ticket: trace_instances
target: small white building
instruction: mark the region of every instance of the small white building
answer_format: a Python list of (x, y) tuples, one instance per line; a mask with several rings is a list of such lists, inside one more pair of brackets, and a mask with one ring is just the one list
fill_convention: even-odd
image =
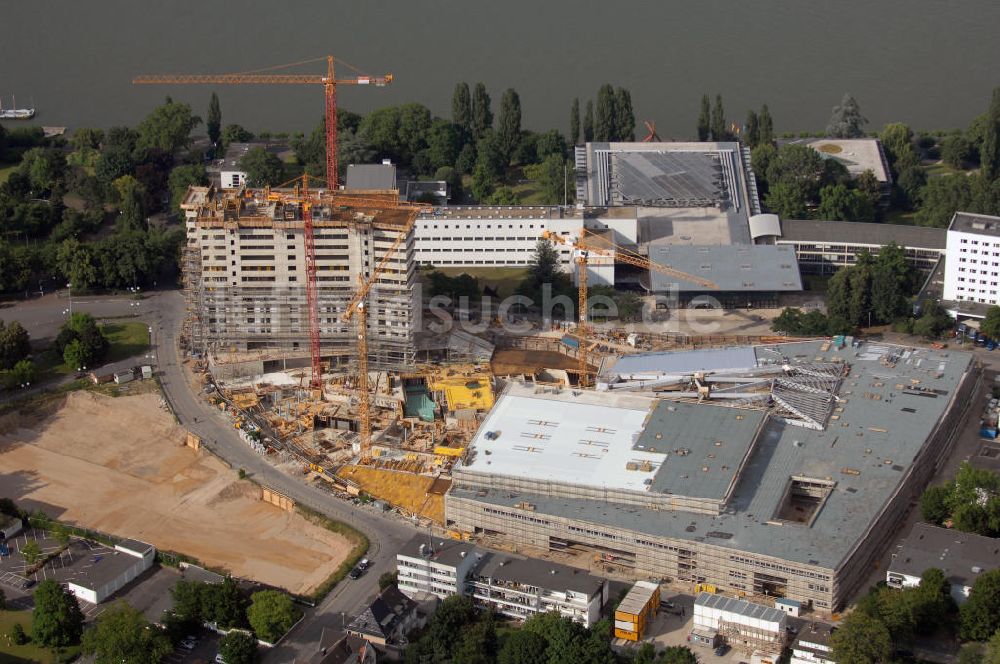
[(21, 532), (22, 528), (22, 519), (4, 514), (0, 514), (0, 541), (10, 538)]
[(152, 567), (155, 560), (156, 549), (153, 545), (134, 540), (125, 540), (115, 546), (114, 551), (94, 554), (92, 562), (79, 576), (67, 582), (68, 588), (77, 598), (92, 604), (99, 604)]
[(973, 304), (990, 306), (1000, 304), (1000, 217), (956, 212), (951, 221), (947, 233), (943, 298), (946, 302), (953, 303), (959, 312), (977, 316), (977, 308)]
[(997, 539), (974, 534), (961, 532), (924, 523), (916, 523), (906, 538), (896, 546), (886, 572), (886, 582), (889, 587), (899, 589), (918, 586), (922, 575), (927, 569), (936, 568), (941, 570), (951, 585), (951, 595), (958, 605), (966, 601), (977, 576), (985, 571), (1000, 568), (1000, 543)]
[(696, 599), (694, 607), (694, 628), (700, 634), (715, 634), (722, 640), (734, 648), (749, 652), (761, 651), (768, 652), (780, 651), (784, 643), (786, 632), (786, 614), (776, 608), (752, 603), (748, 601), (702, 591)]
[(792, 653), (790, 664), (834, 664), (830, 639), (834, 629), (829, 625), (814, 622), (805, 627), (798, 635), (792, 647)]

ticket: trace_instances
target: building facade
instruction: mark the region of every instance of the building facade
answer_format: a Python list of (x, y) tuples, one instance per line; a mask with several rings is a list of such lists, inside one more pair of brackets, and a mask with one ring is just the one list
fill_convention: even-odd
[(101, 603), (153, 566), (157, 549), (151, 545), (135, 540), (125, 540), (115, 546), (114, 553), (95, 556), (98, 560), (80, 576), (67, 582), (68, 590), (81, 600), (93, 604)]
[(955, 212), (948, 229), (943, 299), (957, 303), (959, 308), (966, 304), (995, 305), (1000, 304), (1000, 217), (996, 217), (962, 212)]
[(834, 664), (830, 642), (833, 630), (829, 625), (813, 622), (799, 632), (792, 647), (791, 664)]
[(697, 597), (694, 604), (693, 633), (712, 642), (720, 640), (730, 646), (747, 654), (758, 652), (780, 653), (786, 641), (786, 615), (773, 607), (702, 591)]

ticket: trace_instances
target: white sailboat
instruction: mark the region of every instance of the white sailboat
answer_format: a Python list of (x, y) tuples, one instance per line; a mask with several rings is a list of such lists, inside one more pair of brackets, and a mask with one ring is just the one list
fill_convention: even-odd
[(35, 113), (35, 108), (31, 107), (31, 108), (20, 109), (16, 107), (16, 101), (12, 93), (12, 108), (6, 109), (2, 108), (2, 101), (0, 101), (0, 120), (15, 120), (30, 119), (34, 117)]

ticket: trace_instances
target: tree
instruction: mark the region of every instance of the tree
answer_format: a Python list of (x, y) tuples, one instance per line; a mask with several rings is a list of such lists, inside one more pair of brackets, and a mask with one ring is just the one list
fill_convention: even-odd
[(859, 105), (852, 95), (846, 93), (840, 104), (834, 107), (827, 129), (827, 134), (832, 137), (839, 138), (858, 138), (864, 136), (864, 125), (869, 122), (861, 113)]
[(166, 102), (159, 106), (138, 125), (137, 130), (138, 135), (135, 149), (141, 150), (158, 149), (168, 154), (172, 154), (182, 147), (186, 147), (190, 141), (190, 131), (200, 123), (200, 119), (192, 114), (190, 105), (182, 103), (174, 102), (168, 98)]
[(213, 145), (218, 145), (221, 138), (221, 126), (222, 116), (220, 103), (217, 95), (214, 91), (211, 96), (207, 115), (206, 128), (208, 136)]
[(208, 182), (207, 172), (202, 164), (191, 164), (179, 166), (171, 170), (168, 180), (168, 186), (171, 197), (171, 205), (174, 212), (179, 213), (181, 203), (189, 188), (193, 186), (205, 186)]
[(585, 143), (593, 141), (595, 136), (594, 119), (594, 114), (593, 101), (588, 99), (586, 106), (583, 127), (583, 139)]
[(721, 95), (717, 93), (711, 115), (711, 140), (718, 142), (728, 140), (729, 134), (726, 122), (725, 112)]
[(820, 191), (820, 202), (818, 212), (820, 219), (831, 220), (873, 222), (875, 218), (875, 209), (870, 199), (862, 192), (855, 189), (849, 189), (845, 184), (841, 184), (824, 186)]
[(548, 204), (561, 204), (566, 193), (567, 167), (566, 162), (561, 155), (552, 154), (539, 164), (527, 166), (523, 169), (526, 177), (537, 182), (540, 186), (544, 197), (544, 202)]
[(202, 594), (202, 609), (206, 619), (216, 622), (221, 627), (225, 629), (242, 627), (247, 625), (246, 611), (248, 603), (245, 596), (235, 580), (231, 577), (226, 577), (221, 584), (209, 584)]
[(931, 178), (921, 190), (921, 205), (915, 216), (915, 220), (918, 225), (942, 228), (946, 228), (955, 212), (959, 210), (968, 210), (972, 199), (972, 192), (969, 178), (962, 174), (952, 174)]
[(972, 161), (974, 151), (970, 143), (966, 137), (960, 133), (947, 136), (942, 143), (941, 150), (941, 155), (944, 163), (958, 170), (964, 169), (967, 162)]
[(461, 175), (453, 168), (449, 166), (439, 167), (435, 172), (434, 179), (446, 182), (448, 186), (449, 200), (456, 202), (462, 201), (463, 195), (463, 188)]
[(276, 591), (266, 590), (254, 593), (251, 597), (251, 604), (247, 611), (247, 617), (250, 624), (257, 636), (265, 641), (274, 643), (295, 624), (301, 613), (294, 605), (289, 595)]
[(913, 334), (920, 335), (928, 339), (936, 339), (953, 326), (954, 321), (941, 304), (935, 300), (922, 302), (921, 307), (922, 315), (913, 324)]
[(250, 149), (239, 161), (239, 168), (246, 172), (247, 186), (256, 187), (273, 186), (281, 183), (283, 179), (283, 166), (281, 160), (274, 154), (259, 146)]
[(893, 241), (881, 249), (873, 265), (871, 279), (871, 308), (874, 319), (879, 322), (891, 322), (906, 314), (909, 308), (909, 294), (913, 279), (913, 271), (906, 259), (904, 250)]
[(779, 181), (769, 185), (768, 192), (765, 197), (765, 202), (769, 210), (783, 218), (800, 219), (806, 217), (808, 201), (804, 189), (791, 182)]
[(11, 630), (10, 639), (17, 645), (23, 645), (28, 642), (28, 638), (21, 623), (15, 623)]
[(65, 647), (79, 642), (82, 631), (84, 618), (75, 596), (53, 579), (48, 579), (39, 583), (34, 594), (34, 602), (32, 635), (35, 641), (47, 647)]
[(488, 129), (492, 127), (493, 119), (493, 115), (490, 108), (491, 100), (484, 84), (480, 82), (475, 85), (472, 100), (472, 123), (473, 137), (477, 140), (481, 139)]
[(983, 334), (992, 339), (1000, 339), (1000, 306), (992, 305), (986, 310), (983, 322), (980, 325), (980, 329)]
[(19, 551), (28, 566), (33, 566), (39, 559), (42, 553), (42, 551), (36, 539), (30, 539), (22, 546), (21, 546)]
[(31, 352), (29, 334), (18, 321), (13, 321), (7, 326), (0, 320), (0, 369), (7, 370), (26, 358)]
[(66, 172), (66, 157), (61, 149), (36, 147), (28, 150), (22, 155), (20, 164), (18, 168), (19, 172), (28, 178), (32, 192), (38, 197), (47, 196), (62, 185)]
[(1000, 629), (990, 637), (990, 638), (987, 644), (985, 655), (981, 660), (986, 664), (1000, 664)]
[(840, 664), (873, 664), (890, 661), (893, 650), (891, 638), (888, 628), (878, 618), (874, 618), (860, 611), (851, 612), (831, 637), (831, 643), (834, 660)]
[(548, 643), (542, 635), (522, 629), (511, 632), (504, 642), (497, 656), (497, 664), (546, 664), (548, 657), (546, 652)]
[(896, 166), (897, 162), (916, 156), (916, 152), (913, 143), (914, 135), (912, 130), (906, 123), (887, 123), (879, 134), (879, 139), (882, 143), (890, 167), (895, 173), (899, 172)]
[(515, 191), (511, 188), (507, 186), (502, 186), (491, 192), (482, 202), (487, 205), (500, 206), (508, 206), (519, 205), (520, 200)]
[(616, 99), (613, 87), (609, 84), (604, 84), (598, 90), (594, 121), (594, 140), (601, 142), (606, 142), (616, 140), (617, 135), (616, 120), (617, 122)]
[(984, 657), (983, 648), (981, 644), (975, 642), (963, 644), (960, 649), (957, 658), (957, 664), (982, 664)]
[(711, 114), (710, 100), (708, 95), (704, 94), (701, 99), (700, 110), (697, 122), (697, 130), (698, 140), (703, 142), (708, 141), (711, 135)]
[(452, 101), (452, 121), (460, 130), (465, 138), (470, 138), (473, 136), (473, 116), (471, 96), (469, 85), (463, 81), (455, 85)]
[(759, 144), (764, 145), (774, 145), (773, 121), (768, 107), (765, 103), (761, 109), (759, 117), (760, 135), (759, 140)]
[(932, 634), (941, 626), (947, 623), (957, 606), (951, 595), (951, 584), (941, 569), (929, 568), (922, 573), (918, 588), (912, 590), (916, 600), (914, 607), (915, 626), (918, 633)]
[(4, 589), (0, 589), (0, 611), (6, 610), (7, 607), (6, 602), (6, 596), (3, 590)]
[(220, 640), (219, 651), (226, 664), (254, 664), (259, 661), (258, 644), (252, 636), (242, 631), (231, 631)]
[(389, 587), (396, 585), (398, 576), (396, 572), (386, 572), (381, 574), (378, 580), (379, 591), (384, 590)]
[(1000, 569), (993, 569), (982, 573), (977, 576), (972, 588), (968, 600), (960, 607), (960, 637), (967, 640), (985, 640), (991, 637), (1000, 627)]
[(751, 149), (760, 143), (760, 128), (758, 115), (754, 110), (748, 110), (746, 119), (744, 135), (746, 143)]
[(168, 638), (160, 629), (152, 625), (143, 617), (142, 613), (125, 603), (120, 601), (103, 613), (97, 620), (95, 627), (88, 629), (83, 638), (83, 652), (94, 656), (95, 664), (142, 664), (159, 661), (173, 650)]
[(979, 149), (981, 176), (988, 181), (992, 181), (1000, 177), (1000, 88), (995, 88), (992, 94), (991, 102), (986, 115), (983, 139)]
[(225, 127), (222, 134), (222, 139), (223, 145), (227, 147), (234, 143), (245, 143), (254, 140), (254, 134), (247, 130), (239, 124), (230, 124)]
[(575, 97), (572, 102), (570, 114), (570, 127), (569, 136), (571, 145), (576, 145), (579, 143), (581, 127), (580, 122), (580, 111), (579, 98)]
[(117, 197), (119, 208), (119, 215), (116, 225), (118, 232), (124, 232), (138, 230), (145, 230), (148, 226), (146, 214), (146, 191), (142, 184), (134, 177), (130, 175), (125, 175), (112, 182), (113, 189)]
[(656, 664), (698, 664), (698, 659), (690, 648), (685, 646), (669, 646), (661, 652), (659, 656), (656, 660)]
[(541, 239), (537, 242), (534, 254), (525, 279), (519, 285), (517, 290), (519, 294), (529, 297), (537, 305), (543, 301), (543, 291), (545, 284), (551, 284), (552, 296), (571, 293), (571, 283), (569, 275), (561, 270), (559, 253), (548, 240)]
[(619, 87), (616, 92), (615, 101), (615, 122), (616, 140), (620, 141), (631, 142), (635, 142), (635, 119), (630, 91), (624, 87)]
[(857, 191), (863, 194), (874, 210), (881, 199), (882, 195), (882, 185), (878, 180), (872, 169), (867, 169), (854, 179), (854, 185)]
[(502, 95), (497, 131), (501, 152), (504, 157), (505, 164), (509, 164), (521, 137), (521, 110), (519, 97), (515, 89), (509, 88)]

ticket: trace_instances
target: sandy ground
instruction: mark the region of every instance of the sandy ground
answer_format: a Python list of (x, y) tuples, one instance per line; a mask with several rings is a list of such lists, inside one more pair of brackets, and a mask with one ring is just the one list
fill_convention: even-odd
[(222, 567), (237, 575), (298, 592), (309, 592), (331, 574), (350, 551), (349, 541), (307, 521), (302, 517), (257, 500), (257, 486), (237, 479), (236, 473), (211, 454), (181, 446), (184, 432), (160, 406), (158, 394), (111, 398), (83, 391), (71, 393), (63, 404), (41, 421), (0, 422), (0, 496), (7, 496), (29, 509), (41, 508), (61, 520), (121, 536), (145, 540), (161, 548), (191, 555), (211, 566)]

